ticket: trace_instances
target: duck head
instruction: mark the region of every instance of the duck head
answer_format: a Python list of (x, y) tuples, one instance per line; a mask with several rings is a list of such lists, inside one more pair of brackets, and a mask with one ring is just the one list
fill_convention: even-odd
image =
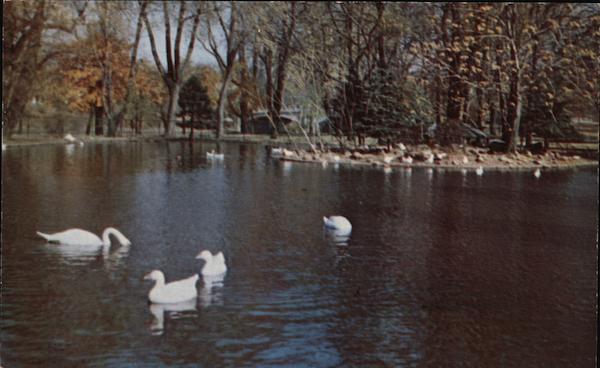
[(161, 271), (157, 270), (154, 270), (144, 276), (143, 279), (146, 280), (161, 281), (161, 279), (164, 283), (164, 275)]
[(196, 259), (202, 259), (206, 261), (206, 262), (210, 262), (212, 258), (212, 254), (209, 251), (205, 250), (201, 252), (196, 256)]

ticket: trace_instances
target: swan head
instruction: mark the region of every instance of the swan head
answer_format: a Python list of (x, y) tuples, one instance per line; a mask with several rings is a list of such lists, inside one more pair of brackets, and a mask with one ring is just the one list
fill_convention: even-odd
[(196, 259), (202, 259), (208, 262), (212, 259), (212, 254), (207, 250), (205, 250), (201, 252), (196, 256)]
[(111, 234), (115, 236), (121, 245), (126, 246), (132, 245), (131, 244), (131, 242), (118, 230), (114, 228), (110, 227), (109, 227), (104, 230), (102, 238), (103, 242), (105, 246), (109, 246), (111, 244), (109, 236)]
[(154, 270), (144, 276), (143, 279), (146, 280), (160, 281), (160, 280), (164, 281), (164, 275), (161, 271), (157, 270)]

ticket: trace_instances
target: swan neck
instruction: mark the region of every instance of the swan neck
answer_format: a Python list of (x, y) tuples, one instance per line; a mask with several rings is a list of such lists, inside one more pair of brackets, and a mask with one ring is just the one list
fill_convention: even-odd
[(110, 228), (106, 228), (108, 229), (105, 229), (102, 235), (102, 241), (105, 248), (109, 247), (111, 244), (110, 238), (109, 236), (112, 232)]
[(110, 236), (108, 235), (114, 235), (117, 239), (122, 245), (128, 245), (129, 241), (121, 232), (114, 228), (109, 227), (104, 230), (102, 237), (102, 241), (105, 247), (109, 247), (111, 245)]

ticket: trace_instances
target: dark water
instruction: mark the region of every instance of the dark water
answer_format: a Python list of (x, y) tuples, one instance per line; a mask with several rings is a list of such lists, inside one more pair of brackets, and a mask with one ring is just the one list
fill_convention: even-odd
[[(177, 143), (104, 143), (79, 146), (10, 147), (2, 155), (2, 290), (1, 355), (3, 367), (50, 366), (120, 367), (124, 366), (257, 367), (473, 366), (478, 367), (594, 367), (596, 348), (597, 235), (598, 183), (597, 169), (545, 172), (538, 181), (531, 173), (487, 172), (482, 177), (458, 171), (395, 170), (386, 175), (381, 169), (286, 164), (268, 159), (260, 145), (222, 144), (225, 161), (212, 163), (204, 155), (216, 145)], [(207, 288), (199, 281), (200, 299), (193, 305), (170, 311), (147, 305), (146, 297), (151, 285), (141, 277), (155, 268), (164, 271), (168, 281), (187, 277), (200, 270), (202, 263), (193, 258), (202, 249), (225, 252), (229, 268), (222, 287)], [(76, 252), (50, 245), (35, 237), (35, 230), (51, 232), (77, 227), (100, 233), (107, 226), (117, 227), (134, 243), (129, 247), (113, 246), (109, 255)], [(322, 230), (322, 215), (344, 214), (354, 225), (348, 244), (335, 244)]]

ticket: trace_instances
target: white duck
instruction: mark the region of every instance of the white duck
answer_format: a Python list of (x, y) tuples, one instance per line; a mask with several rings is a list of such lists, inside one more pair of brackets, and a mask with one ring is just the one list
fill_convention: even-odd
[(283, 155), (283, 149), (279, 147), (275, 147), (277, 148), (272, 148), (271, 151), (270, 150), (272, 156), (279, 156)]
[(205, 263), (200, 273), (204, 276), (211, 276), (223, 274), (227, 271), (227, 267), (225, 263), (225, 259), (223, 253), (219, 252), (213, 256), (209, 250), (204, 250), (197, 255), (195, 259), (204, 259)]
[(348, 219), (342, 216), (331, 216), (328, 218), (323, 216), (324, 226), (329, 230), (335, 231), (336, 235), (342, 236), (350, 234), (351, 230), (352, 230), (352, 226)]
[(410, 156), (404, 156), (406, 157), (402, 157), (402, 162), (408, 164), (412, 164), (413, 160), (414, 159)]
[(534, 175), (535, 178), (540, 178), (541, 174), (541, 173), (540, 169), (536, 169), (533, 175)]
[(191, 277), (185, 279), (172, 282), (165, 284), (165, 278), (163, 272), (155, 270), (144, 276), (144, 280), (154, 280), (155, 284), (148, 294), (148, 298), (152, 303), (165, 304), (180, 303), (197, 297), (196, 283), (200, 277), (196, 274)]
[(207, 157), (207, 158), (214, 159), (224, 159), (224, 154), (222, 153), (215, 153), (215, 151), (213, 150), (211, 151), (206, 153)]
[(108, 252), (111, 243), (110, 239), (110, 235), (114, 235), (121, 244), (127, 246), (131, 245), (131, 243), (121, 232), (114, 228), (108, 227), (102, 232), (102, 239), (96, 235), (88, 231), (75, 228), (69, 229), (58, 233), (50, 234), (43, 233), (38, 231), (37, 235), (52, 243), (57, 243), (67, 245), (72, 245), (92, 247), (103, 247), (104, 252)]
[(84, 146), (84, 142), (81, 140), (79, 140), (72, 135), (73, 134), (68, 133), (68, 134), (64, 136), (64, 139), (70, 143), (78, 143), (80, 147), (81, 146)]
[(476, 169), (476, 173), (478, 176), (482, 176), (484, 171), (482, 166), (480, 166)]

